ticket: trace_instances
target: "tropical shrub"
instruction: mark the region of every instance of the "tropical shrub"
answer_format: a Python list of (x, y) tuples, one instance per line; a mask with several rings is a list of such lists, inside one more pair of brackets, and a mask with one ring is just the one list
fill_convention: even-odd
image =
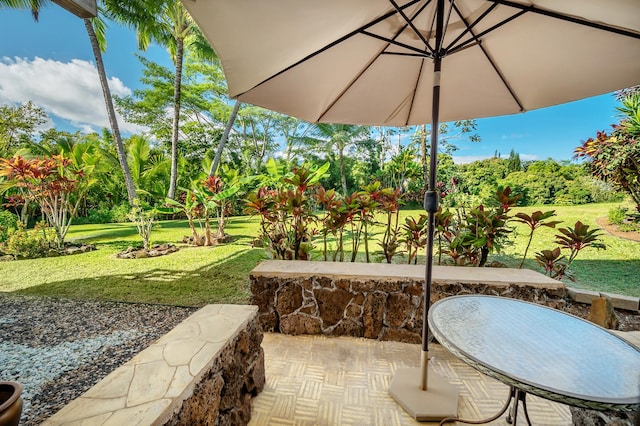
[(456, 208), (453, 213), (441, 210), (436, 213), (435, 222), (436, 239), (438, 246), (438, 263), (442, 263), (442, 254), (449, 256), (454, 265), (485, 266), (489, 253), (501, 250), (508, 242), (508, 234), (513, 231), (506, 225), (510, 218), (509, 214), (511, 207), (515, 206), (521, 195), (512, 195), (511, 189), (508, 187), (503, 190), (498, 190), (493, 197), (494, 207), (487, 207), (482, 204), (470, 209), (463, 207)]
[[(55, 231), (57, 246), (62, 247), (68, 230), (82, 200), (90, 186), (96, 183), (96, 179), (91, 177), (96, 164), (88, 164), (80, 165), (61, 155), (29, 159), (18, 156), (7, 159), (0, 159), (0, 176), (6, 177), (3, 188), (17, 190), (24, 200), (25, 205), (32, 201), (37, 203), (49, 224)], [(85, 158), (89, 158), (91, 154), (87, 154)]]
[(610, 209), (608, 213), (608, 217), (609, 221), (613, 224), (620, 225), (623, 223), (627, 216), (628, 209), (620, 206), (617, 206), (617, 207)]
[(622, 105), (618, 109), (621, 114), (621, 120), (618, 124), (614, 125), (612, 133), (598, 132), (595, 138), (590, 138), (574, 151), (577, 158), (583, 158), (587, 160), (586, 164), (593, 177), (609, 183), (630, 195), (636, 205), (636, 208), (640, 214), (640, 90), (636, 90), (624, 95), (620, 100)]
[(417, 257), (419, 250), (424, 249), (427, 244), (427, 224), (428, 216), (422, 213), (417, 220), (411, 216), (407, 217), (402, 227), (405, 236), (400, 241), (405, 244), (408, 255), (408, 264), (417, 263)]
[(0, 210), (0, 243), (4, 242), (6, 241), (10, 231), (17, 229), (18, 225), (18, 220), (17, 216), (6, 210)]
[(312, 187), (316, 185), (329, 168), (329, 162), (318, 168), (307, 165), (297, 167), (283, 177), (280, 184), (273, 183), (279, 187), (273, 188), (263, 186), (256, 191), (248, 194), (245, 210), (247, 214), (260, 216), (261, 224), (261, 237), (267, 244), (267, 248), (275, 259), (296, 260), (308, 260), (313, 247), (312, 240), (313, 231), (311, 225), (316, 222), (317, 218), (312, 209), (310, 192)]
[(521, 212), (516, 214), (514, 220), (528, 226), (530, 230), (529, 236), (522, 260), (519, 266), (519, 269), (523, 267), (535, 230), (543, 226), (553, 228), (562, 221), (555, 221), (545, 222), (548, 218), (555, 216), (555, 210), (544, 212), (540, 211), (535, 211), (530, 215)]
[(151, 235), (152, 230), (155, 225), (155, 219), (157, 212), (156, 210), (147, 208), (141, 203), (139, 199), (135, 199), (134, 204), (128, 216), (129, 220), (135, 224), (138, 234), (141, 238), (143, 243), (143, 248), (146, 250), (150, 249)]
[(11, 255), (18, 259), (27, 259), (45, 256), (51, 245), (48, 236), (47, 229), (41, 225), (32, 230), (28, 230), (18, 221), (18, 227), (9, 231), (5, 246), (5, 252)]

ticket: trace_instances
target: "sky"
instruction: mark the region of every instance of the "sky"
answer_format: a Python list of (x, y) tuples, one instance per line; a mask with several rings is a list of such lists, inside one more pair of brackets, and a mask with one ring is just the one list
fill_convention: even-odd
[[(38, 23), (33, 20), (29, 11), (21, 10), (0, 9), (0, 104), (18, 104), (31, 100), (47, 111), (51, 121), (47, 125), (70, 131), (80, 130), (85, 132), (98, 131), (108, 125), (104, 103), (91, 49), (83, 21), (54, 4), (42, 9)], [(454, 162), (463, 163), (493, 156), (496, 151), (506, 158), (512, 149), (519, 153), (522, 160), (571, 160), (576, 147), (600, 130), (610, 130), (610, 125), (617, 122), (616, 101), (611, 93), (596, 97), (516, 115), (481, 119), (477, 120), (480, 143), (457, 142), (458, 150), (454, 155)], [(103, 57), (112, 95), (126, 96), (139, 87), (142, 67), (135, 55), (138, 51), (134, 32), (111, 23), (107, 31), (108, 48)], [(152, 45), (143, 56), (166, 67), (173, 67), (168, 54), (162, 47)], [(143, 131), (145, 129), (119, 119), (121, 130), (125, 135)]]

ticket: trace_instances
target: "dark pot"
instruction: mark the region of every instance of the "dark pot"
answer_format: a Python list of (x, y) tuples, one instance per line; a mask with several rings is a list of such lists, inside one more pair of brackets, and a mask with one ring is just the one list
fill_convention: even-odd
[(0, 382), (0, 426), (17, 426), (19, 423), (22, 410), (22, 400), (21, 395), (23, 388), (21, 384), (17, 382), (10, 381), (8, 382)]

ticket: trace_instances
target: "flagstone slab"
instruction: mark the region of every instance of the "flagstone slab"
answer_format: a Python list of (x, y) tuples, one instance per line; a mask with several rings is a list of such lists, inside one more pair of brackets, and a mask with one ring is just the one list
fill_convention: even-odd
[[(257, 316), (257, 307), (236, 305), (208, 305), (193, 314), (149, 347), (118, 368), (81, 396), (43, 423), (47, 426), (70, 425), (136, 425), (247, 424), (251, 415), (251, 398), (259, 393), (264, 386), (264, 355), (261, 347), (262, 335)], [(224, 397), (227, 402), (224, 407), (219, 406)]]

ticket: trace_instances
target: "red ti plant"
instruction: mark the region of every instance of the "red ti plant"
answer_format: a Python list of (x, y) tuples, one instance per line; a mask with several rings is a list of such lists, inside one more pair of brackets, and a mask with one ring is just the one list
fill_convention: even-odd
[(328, 169), (329, 163), (315, 169), (305, 165), (293, 169), (291, 173), (282, 180), (285, 185), (277, 189), (261, 188), (256, 192), (248, 195), (244, 213), (260, 215), (261, 219), (262, 236), (268, 243), (268, 248), (276, 259), (297, 260), (309, 260), (309, 254), (313, 247), (311, 240), (312, 232), (310, 225), (317, 219), (312, 211), (307, 191), (315, 185)]
[(364, 234), (364, 239), (366, 262), (370, 264), (370, 255), (368, 241), (369, 237), (368, 233), (369, 225), (373, 225), (375, 222), (375, 212), (380, 206), (380, 202), (378, 201), (382, 195), (381, 192), (381, 183), (377, 181), (363, 187), (359, 194), (359, 211), (361, 227)]
[(552, 250), (543, 250), (537, 253), (535, 258), (537, 263), (544, 268), (545, 273), (552, 277), (560, 279), (562, 278), (566, 269), (565, 255), (561, 255), (561, 251), (560, 246)]
[(529, 236), (522, 260), (518, 268), (522, 268), (524, 264), (533, 236), (535, 230), (543, 226), (553, 228), (562, 221), (555, 221), (545, 222), (546, 219), (555, 216), (555, 210), (544, 212), (540, 211), (535, 211), (530, 215), (520, 212), (515, 215), (516, 219), (513, 219), (517, 222), (522, 223), (528, 226), (530, 230)]
[(315, 194), (313, 195), (315, 199), (325, 210), (325, 215), (321, 218), (321, 222), (323, 225), (321, 231), (323, 238), (323, 257), (324, 261), (328, 261), (328, 254), (327, 241), (328, 233), (334, 231), (331, 226), (332, 222), (332, 212), (336, 210), (341, 203), (335, 190), (335, 189), (326, 190), (322, 185), (317, 185)]
[(206, 225), (206, 233), (205, 240), (210, 243), (212, 242), (209, 221), (209, 212), (214, 209), (217, 213), (218, 227), (216, 234), (216, 239), (219, 243), (225, 241), (226, 236), (225, 232), (226, 218), (226, 213), (230, 206), (230, 199), (240, 190), (241, 184), (237, 171), (233, 170), (225, 170), (223, 178), (217, 175), (209, 176), (201, 181), (199, 184), (198, 192), (200, 195), (207, 214)]
[(377, 200), (380, 204), (380, 210), (387, 215), (386, 226), (382, 241), (380, 245), (387, 263), (391, 263), (394, 256), (395, 256), (400, 245), (398, 237), (399, 225), (399, 213), (401, 202), (401, 188), (394, 189), (390, 188), (386, 188), (379, 191)]
[[(448, 245), (452, 242), (455, 235), (452, 228), (453, 213), (447, 209), (448, 210), (444, 210), (440, 206), (438, 210), (435, 214), (435, 239), (438, 243), (438, 264), (440, 265), (442, 261), (442, 257), (443, 249), (442, 245), (445, 241)], [(457, 261), (454, 257), (454, 263)]]
[[(591, 247), (598, 249), (606, 249), (606, 246), (601, 242), (600, 238), (602, 234), (598, 233), (599, 229), (589, 230), (589, 226), (577, 221), (573, 227), (561, 228), (557, 229), (560, 233), (556, 235), (556, 243), (560, 246), (552, 251), (545, 250), (537, 254), (536, 261), (544, 267), (546, 272), (553, 278), (560, 279), (566, 276), (569, 267), (575, 259), (581, 250)], [(571, 251), (568, 258), (565, 262), (565, 256), (560, 256), (560, 249), (567, 249)]]
[(519, 199), (521, 195), (511, 195), (511, 190), (508, 186), (502, 191), (497, 191), (494, 198), (497, 204), (495, 208), (486, 208), (483, 204), (467, 211), (463, 208), (457, 209), (457, 220), (454, 225), (449, 222), (450, 218), (443, 219), (447, 225), (448, 233), (443, 235), (448, 243), (448, 248), (440, 251), (451, 256), (456, 264), (469, 264), (482, 267), (486, 264), (490, 252), (500, 250), (505, 243), (507, 234), (511, 232), (507, 225), (510, 209)]
[(28, 159), (18, 156), (7, 159), (0, 159), (0, 176), (4, 176), (6, 180), (3, 185), (3, 189), (14, 189), (19, 193), (25, 203), (36, 202), (56, 234), (57, 247), (62, 247), (67, 232), (82, 200), (89, 188), (96, 180), (90, 177), (95, 165), (78, 166), (69, 159), (59, 155), (49, 157)]
[(402, 227), (405, 233), (405, 236), (402, 241), (406, 244), (408, 255), (408, 264), (417, 263), (417, 259), (418, 251), (425, 248), (427, 244), (427, 222), (428, 216), (422, 213), (417, 220), (411, 216), (410, 216), (405, 219), (405, 223)]

